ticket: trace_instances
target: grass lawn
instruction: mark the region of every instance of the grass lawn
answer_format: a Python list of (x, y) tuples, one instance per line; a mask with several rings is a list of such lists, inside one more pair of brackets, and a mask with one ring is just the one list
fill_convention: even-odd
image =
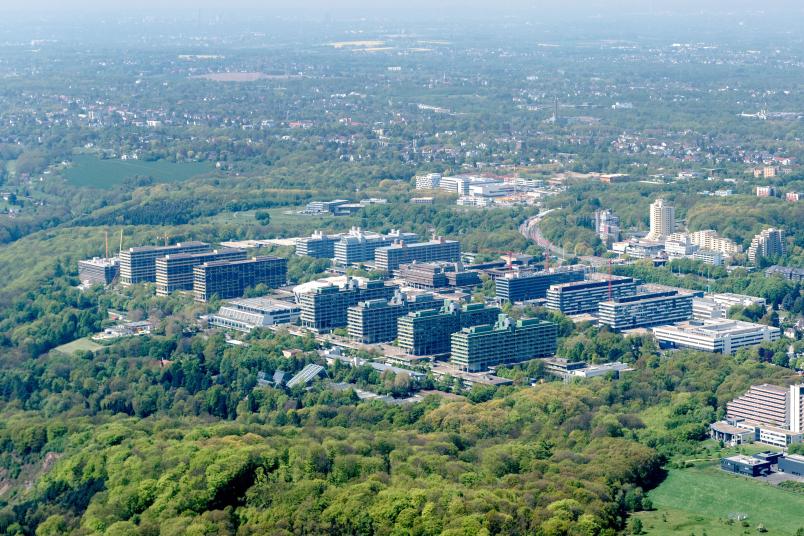
[[(709, 536), (722, 536), (738, 534), (757, 534), (757, 526), (762, 523), (768, 530), (767, 535), (795, 535), (797, 529), (804, 526), (804, 495), (792, 493), (759, 481), (722, 472), (715, 461), (683, 469), (670, 469), (667, 479), (657, 488), (649, 493), (655, 510), (636, 514), (642, 521), (646, 534), (659, 535), (693, 534), (701, 536), (705, 533)], [(746, 514), (749, 527), (743, 527), (739, 521), (731, 525), (726, 523), (730, 516), (737, 513)]]
[(175, 163), (164, 161), (146, 162), (148, 161), (111, 159), (102, 160), (90, 155), (78, 155), (73, 160), (73, 164), (63, 172), (65, 179), (74, 186), (103, 189), (115, 187), (127, 180), (138, 176), (145, 177), (152, 177), (157, 183), (182, 181), (192, 177), (212, 172), (215, 168), (209, 163)]
[(56, 347), (55, 350), (65, 354), (72, 355), (79, 351), (89, 351), (93, 352), (103, 348), (103, 346), (87, 338), (82, 338), (60, 346)]

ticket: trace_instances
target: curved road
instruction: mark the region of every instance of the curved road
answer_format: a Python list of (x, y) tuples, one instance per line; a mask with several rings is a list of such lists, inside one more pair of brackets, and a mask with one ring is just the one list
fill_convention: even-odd
[(562, 259), (566, 259), (568, 256), (562, 248), (551, 243), (542, 235), (539, 229), (538, 224), (542, 218), (555, 209), (550, 209), (526, 220), (519, 228), (520, 233), (527, 238), (534, 241), (538, 245), (543, 248), (550, 251), (550, 253)]

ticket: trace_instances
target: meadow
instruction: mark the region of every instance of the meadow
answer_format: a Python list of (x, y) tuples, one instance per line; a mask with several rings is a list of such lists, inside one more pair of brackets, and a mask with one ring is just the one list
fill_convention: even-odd
[(135, 177), (151, 177), (156, 183), (179, 182), (197, 176), (209, 173), (214, 170), (213, 166), (207, 163), (175, 163), (162, 160), (152, 161), (110, 159), (103, 160), (89, 155), (79, 155), (74, 158), (72, 165), (63, 172), (64, 177), (72, 186), (99, 189), (107, 189), (115, 187)]
[[(736, 534), (756, 534), (760, 524), (766, 528), (768, 535), (794, 536), (799, 528), (804, 527), (804, 496), (775, 487), (762, 481), (729, 474), (720, 470), (717, 462), (707, 462), (682, 469), (670, 469), (667, 477), (663, 483), (649, 493), (655, 509), (635, 515), (642, 521), (645, 534), (660, 536), (682, 534), (687, 535), (728, 536)], [(728, 521), (740, 513), (747, 516), (743, 522), (738, 520)]]

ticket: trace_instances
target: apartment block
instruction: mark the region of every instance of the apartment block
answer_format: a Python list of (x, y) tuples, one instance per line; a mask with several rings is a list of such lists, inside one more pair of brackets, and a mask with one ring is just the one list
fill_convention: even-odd
[(156, 259), (170, 254), (191, 253), (198, 253), (212, 251), (210, 245), (202, 242), (187, 242), (169, 246), (144, 246), (131, 248), (120, 253), (120, 282), (126, 286), (146, 282), (156, 282)]
[(783, 428), (788, 428), (788, 396), (791, 390), (778, 386), (769, 384), (753, 385), (745, 394), (727, 403), (727, 417), (731, 419), (742, 419), (749, 422)]
[(439, 188), (442, 176), (438, 173), (429, 173), (424, 175), (417, 175), (415, 178), (415, 188), (418, 190), (430, 190)]
[(300, 294), (298, 298), (301, 309), (301, 325), (307, 328), (319, 332), (328, 332), (334, 329), (347, 326), (348, 322), (348, 308), (362, 302), (380, 299), (387, 300), (394, 296), (399, 287), (395, 285), (387, 285), (382, 281), (368, 281), (361, 285), (357, 281), (350, 279), (343, 288), (333, 285), (319, 287), (310, 292)]
[(557, 344), (557, 324), (536, 319), (524, 319), (514, 322), (505, 315), (500, 315), (495, 325), (484, 325), (465, 328), (451, 335), (451, 361), (458, 369), (470, 372), (480, 372), (497, 365), (515, 363), (539, 357), (554, 355)]
[(608, 299), (610, 292), (613, 299), (636, 295), (637, 289), (636, 281), (629, 277), (611, 276), (610, 280), (569, 282), (550, 286), (547, 291), (547, 308), (559, 311), (568, 315), (591, 313), (597, 312), (599, 303)]
[(669, 324), (692, 319), (692, 305), (693, 295), (676, 291), (644, 293), (616, 298), (612, 300), (600, 302), (598, 308), (598, 317), (601, 324), (606, 325), (616, 331)]
[(656, 327), (652, 330), (661, 347), (680, 348), (690, 348), (702, 351), (729, 354), (734, 354), (739, 348), (753, 346), (766, 342), (779, 340), (782, 331), (776, 327), (742, 321), (721, 319), (711, 319), (709, 320), (693, 320), (672, 325)]
[(375, 253), (375, 268), (380, 271), (384, 271), (390, 273), (398, 269), (400, 265), (413, 262), (432, 262), (439, 261), (456, 262), (460, 261), (461, 251), (460, 242), (440, 238), (426, 242), (409, 244), (404, 242), (397, 242), (390, 246), (378, 248)]
[(231, 260), (242, 260), (248, 258), (245, 250), (229, 248), (200, 253), (188, 253), (170, 254), (156, 259), (156, 295), (166, 296), (175, 291), (184, 290), (193, 290), (194, 282), (194, 275), (193, 271), (195, 266), (208, 262)]
[(194, 292), (196, 301), (207, 301), (213, 296), (217, 295), (219, 299), (225, 299), (242, 297), (247, 288), (252, 288), (260, 284), (273, 288), (284, 286), (287, 282), (287, 259), (269, 256), (261, 256), (250, 259), (240, 260), (207, 262), (194, 267)]
[(585, 270), (583, 266), (577, 265), (558, 268), (550, 271), (530, 272), (510, 272), (501, 277), (495, 279), (495, 286), (496, 296), (499, 300), (511, 302), (520, 302), (537, 299), (542, 299), (546, 297), (548, 288), (553, 285), (583, 281), (585, 277)]
[(750, 262), (756, 264), (760, 258), (782, 256), (786, 254), (786, 247), (783, 229), (769, 228), (754, 237), (748, 249), (747, 254)]
[(364, 301), (348, 308), (347, 315), (349, 338), (367, 344), (373, 344), (392, 341), (398, 337), (397, 321), (399, 317), (412, 311), (429, 310), (436, 310), (442, 306), (443, 302), (428, 294), (417, 295), (409, 299), (399, 293), (390, 300), (378, 299)]
[(399, 346), (408, 353), (414, 355), (424, 355), (445, 354), (450, 351), (450, 336), (454, 333), (465, 327), (480, 325), (493, 324), (501, 312), (498, 307), (488, 307), (483, 304), (470, 304), (459, 307), (450, 302), (439, 310), (427, 310), (412, 312), (398, 318), (398, 332)]

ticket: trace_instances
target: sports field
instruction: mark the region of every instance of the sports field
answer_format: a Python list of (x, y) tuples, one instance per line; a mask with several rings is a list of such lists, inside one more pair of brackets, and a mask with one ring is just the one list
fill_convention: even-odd
[[(726, 473), (720, 470), (716, 461), (682, 469), (671, 469), (665, 481), (649, 494), (655, 510), (636, 514), (643, 521), (644, 533), (652, 535), (666, 535), (729, 536), (737, 534), (758, 534), (757, 528), (761, 523), (768, 530), (764, 534), (786, 536), (795, 536), (797, 529), (804, 527), (804, 495), (783, 490), (761, 481)], [(730, 517), (735, 518), (739, 515), (745, 515), (745, 525), (740, 521), (729, 522)]]
[(127, 180), (137, 177), (152, 177), (156, 183), (177, 182), (214, 171), (214, 167), (207, 163), (174, 163), (161, 160), (152, 162), (148, 161), (111, 159), (103, 160), (87, 155), (79, 155), (74, 158), (71, 166), (64, 171), (64, 177), (72, 186), (103, 189), (115, 187)]

